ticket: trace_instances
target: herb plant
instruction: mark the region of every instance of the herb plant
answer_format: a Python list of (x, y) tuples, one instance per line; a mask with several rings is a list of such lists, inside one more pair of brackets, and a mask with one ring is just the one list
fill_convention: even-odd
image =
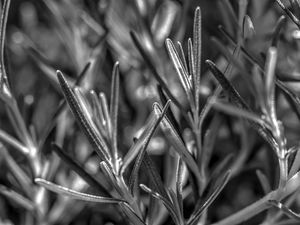
[[(300, 17), (300, 2), (296, 0), (284, 1), (203, 1), (198, 7), (191, 1), (97, 1), (93, 2), (77, 1), (53, 1), (45, 0), (35, 4), (25, 1), (20, 7), (23, 25), (17, 28), (12, 25), (8, 36), (6, 30), (11, 0), (4, 0), (2, 5), (0, 29), (0, 85), (1, 113), (0, 140), (1, 168), (0, 191), (1, 197), (0, 224), (45, 224), (125, 224), (146, 225), (173, 224), (178, 225), (299, 224), (300, 218), (299, 210), (300, 168), (299, 138), (300, 100), (298, 96), (299, 69), (298, 64)], [(38, 79), (32, 77), (21, 85), (14, 85), (20, 78), (19, 74), (24, 67), (27, 74), (30, 69), (44, 76)], [(10, 54), (28, 59), (19, 69), (12, 67), (14, 59)], [(210, 19), (210, 13), (215, 7), (220, 16), (217, 26)], [(54, 37), (52, 56), (46, 52), (52, 49), (44, 45), (43, 38), (48, 41)], [(26, 82), (37, 92), (26, 92)], [(194, 11), (193, 24), (189, 23), (190, 10)], [(47, 18), (37, 18), (42, 15), (37, 9), (43, 9)]]

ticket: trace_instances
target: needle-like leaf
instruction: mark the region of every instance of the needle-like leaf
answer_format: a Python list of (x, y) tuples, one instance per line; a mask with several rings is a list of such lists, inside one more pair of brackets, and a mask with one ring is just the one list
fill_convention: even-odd
[(291, 7), (293, 11), (293, 12), (298, 19), (300, 16), (300, 4), (299, 0), (289, 0)]
[(73, 114), (76, 118), (76, 119), (81, 126), (83, 130), (90, 142), (97, 154), (100, 156), (101, 160), (110, 161), (110, 157), (108, 148), (102, 137), (101, 137), (95, 129), (95, 126), (93, 126), (92, 121), (88, 120), (89, 116), (85, 114), (79, 102), (71, 88), (69, 86), (67, 82), (64, 77), (60, 71), (57, 71), (58, 80), (59, 80), (62, 90), (67, 101), (70, 107)]
[(300, 30), (300, 22), (298, 18), (286, 7), (284, 5), (280, 0), (276, 0), (276, 2), (284, 11), (288, 16), (298, 27)]
[(239, 108), (231, 104), (226, 104), (220, 101), (213, 99), (212, 99), (214, 108), (215, 108), (231, 115), (244, 118), (246, 119), (262, 125), (263, 126), (268, 126), (267, 122), (265, 121), (260, 117), (252, 112)]
[(179, 50), (179, 54), (182, 62), (184, 66), (186, 73), (188, 73), (188, 68), (184, 52), (182, 45), (180, 42), (177, 42)]
[[(173, 147), (176, 152), (180, 155), (190, 169), (194, 173), (200, 183), (202, 177), (196, 162), (193, 157), (189, 152), (186, 147), (179, 135), (174, 128), (169, 119), (165, 116), (162, 121), (160, 125), (166, 137), (169, 141), (169, 142)], [(155, 105), (154, 108), (155, 113), (159, 116), (162, 112), (162, 110), (159, 106)]]
[(99, 131), (102, 135), (104, 137), (108, 139), (109, 138), (108, 133), (107, 122), (105, 119), (103, 110), (98, 96), (94, 90), (91, 90), (90, 93), (92, 103), (92, 107), (94, 111), (93, 116), (94, 114), (93, 120), (94, 118), (95, 123), (97, 126)]
[(272, 43), (272, 45), (270, 46), (277, 47), (277, 44), (280, 36), (280, 32), (285, 24), (287, 19), (286, 18), (283, 14), (277, 21), (273, 34)]
[(241, 73), (243, 75), (242, 78), (245, 79), (246, 83), (248, 84), (247, 87), (254, 95), (255, 93), (255, 88), (251, 79), (251, 75), (248, 72), (244, 67), (242, 63), (239, 62), (238, 57), (240, 50), (239, 51), (240, 46), (238, 46), (238, 49), (234, 49), (234, 53), (236, 54), (231, 54), (227, 48), (228, 47), (225, 47), (223, 43), (220, 42), (217, 38), (213, 37), (210, 39), (213, 43), (218, 49), (227, 59), (230, 64), (236, 67)]
[(149, 156), (147, 152), (146, 151), (142, 162), (143, 168), (144, 168), (146, 173), (148, 174), (150, 182), (152, 183), (152, 187), (154, 188), (154, 191), (158, 193), (166, 199), (167, 199), (170, 201), (169, 197), (164, 186), (161, 178), (158, 171), (157, 170)]
[[(210, 70), (218, 81), (219, 82), (223, 89), (227, 94), (229, 98), (233, 103), (239, 107), (248, 111), (251, 111), (247, 104), (245, 102), (234, 88), (221, 71), (217, 68), (215, 64), (209, 60), (206, 60), (207, 65), (208, 65)], [(270, 132), (270, 131), (266, 129), (266, 127), (254, 122), (250, 122), (250, 125), (270, 144), (272, 148), (276, 151), (276, 144), (273, 137)]]
[(233, 163), (234, 155), (233, 153), (232, 153), (228, 155), (218, 163), (218, 165), (213, 169), (211, 174), (210, 179), (212, 181), (216, 180), (224, 174), (224, 171), (228, 171), (231, 167)]
[(99, 103), (100, 101), (101, 108), (103, 112), (104, 120), (106, 121), (106, 125), (108, 134), (111, 134), (112, 132), (112, 126), (110, 114), (109, 108), (106, 96), (103, 92), (100, 92), (99, 95)]
[(119, 203), (124, 202), (123, 200), (115, 198), (104, 197), (80, 192), (74, 190), (58, 185), (46, 180), (40, 178), (36, 178), (35, 181), (38, 184), (44, 187), (49, 190), (58, 194), (62, 194), (78, 200), (86, 201), (90, 202), (103, 203)]
[(289, 177), (291, 177), (298, 172), (298, 171), (300, 167), (300, 155), (299, 146), (295, 147), (297, 148), (297, 151), (294, 159), (292, 163), (291, 167), (289, 171)]
[(158, 121), (158, 117), (157, 117), (153, 114), (151, 114), (150, 117), (147, 122), (143, 132), (142, 133), (135, 143), (132, 145), (127, 153), (124, 157), (123, 159), (123, 163), (120, 174), (123, 174), (128, 166), (134, 159), (138, 154), (140, 149), (143, 147), (145, 142), (149, 136), (149, 135), (155, 126), (156, 122)]
[(269, 181), (264, 173), (260, 170), (256, 170), (256, 174), (259, 180), (265, 194), (269, 193), (271, 190), (270, 182)]
[(178, 201), (178, 200), (177, 196), (173, 190), (169, 188), (168, 192), (170, 197), (172, 201), (172, 203), (174, 210), (176, 213), (177, 217), (180, 222), (179, 224), (184, 224), (184, 219), (183, 214), (181, 209), (181, 205)]
[(166, 39), (166, 46), (170, 57), (172, 61), (177, 73), (179, 77), (183, 88), (191, 105), (195, 103), (193, 103), (192, 88), (191, 84), (189, 80), (189, 76), (186, 71), (184, 65), (180, 59), (177, 51), (174, 45), (170, 39)]
[(144, 184), (140, 184), (140, 186), (144, 191), (148, 193), (155, 198), (161, 200), (169, 212), (176, 225), (180, 225), (179, 219), (175, 209), (173, 205), (172, 204), (169, 199), (167, 199), (163, 196), (157, 192), (154, 191), (145, 185)]
[(58, 92), (59, 90), (59, 84), (56, 78), (55, 73), (55, 69), (53, 65), (51, 64), (50, 60), (47, 59), (33, 44), (31, 46), (31, 43), (27, 43), (27, 48), (26, 48), (28, 56), (30, 57), (43, 73), (44, 74), (48, 82), (49, 81)]
[(183, 214), (183, 195), (182, 197), (183, 184), (184, 176), (185, 166), (180, 158), (178, 158), (177, 168), (176, 173), (176, 193), (177, 199), (179, 206), (181, 214), (182, 216)]
[[(40, 139), (38, 144), (39, 148), (42, 148), (47, 138), (56, 125), (56, 121), (59, 116), (64, 111), (66, 104), (65, 98), (64, 100), (62, 100), (56, 110), (52, 115), (49, 123), (43, 132)], [(83, 69), (76, 80), (74, 86), (72, 87), (79, 86), (80, 86), (80, 84), (87, 73), (87, 72), (90, 67), (91, 63), (89, 62), (88, 62)]]
[(4, 146), (0, 146), (1, 155), (2, 154), (3, 154), (5, 161), (5, 162), (10, 170), (10, 171), (16, 179), (19, 184), (28, 196), (29, 196), (32, 194), (32, 190), (31, 185), (32, 187), (32, 181), (28, 176), (24, 170), (24, 169), (20, 167), (20, 166), (9, 153), (5, 147)]
[(5, 40), (6, 34), (6, 29), (8, 14), (9, 9), (10, 5), (10, 0), (5, 0), (3, 6), (1, 15), (0, 30), (0, 82), (1, 92), (4, 87), (3, 85), (5, 85), (5, 87), (9, 89), (6, 71), (4, 59)]
[(206, 64), (208, 65), (210, 70), (215, 77), (218, 81), (222, 87), (224, 91), (226, 91), (230, 100), (231, 101), (237, 106), (247, 110), (249, 109), (247, 105), (244, 100), (243, 100), (239, 94), (233, 87), (224, 75), (216, 66), (212, 61), (208, 60), (206, 60)]
[(195, 89), (195, 83), (193, 74), (197, 73), (195, 71), (195, 66), (196, 68), (195, 63), (194, 55), (193, 44), (191, 38), (189, 38), (188, 41), (188, 56), (189, 70), (189, 74), (192, 74), (193, 78), (192, 81), (193, 89)]
[(2, 142), (7, 144), (13, 147), (20, 152), (25, 155), (28, 155), (29, 153), (29, 149), (21, 143), (18, 140), (11, 136), (7, 133), (4, 131), (0, 129), (0, 139)]
[(209, 195), (202, 205), (197, 209), (194, 212), (189, 219), (187, 224), (190, 225), (195, 225), (198, 221), (204, 210), (208, 208), (211, 204), (217, 197), (224, 188), (228, 182), (230, 177), (230, 171), (228, 171), (224, 176), (219, 182), (220, 182), (212, 192), (211, 195)]
[[(178, 134), (179, 133), (181, 129), (180, 130), (180, 126), (176, 119), (174, 114), (171, 108), (170, 106), (169, 109), (168, 109), (166, 114), (168, 118), (169, 118), (171, 122), (174, 126), (175, 130), (176, 130)], [(157, 88), (160, 100), (161, 100), (162, 105), (165, 105), (166, 104), (168, 100), (166, 95), (164, 94), (163, 90), (159, 84), (157, 87)]]
[(166, 113), (168, 109), (170, 104), (170, 100), (169, 100), (164, 107), (162, 112), (158, 119), (156, 121), (154, 125), (151, 128), (144, 141), (143, 139), (143, 145), (139, 153), (137, 158), (133, 169), (130, 177), (129, 184), (130, 189), (132, 194), (134, 194), (134, 190), (137, 188), (138, 178), (138, 173), (140, 169), (141, 164), (142, 164), (145, 153), (148, 145), (155, 131), (162, 119)]
[(118, 160), (117, 138), (117, 134), (118, 128), (117, 124), (119, 101), (119, 89), (120, 83), (119, 66), (119, 62), (116, 62), (113, 69), (112, 76), (111, 96), (110, 110), (111, 128), (111, 132), (112, 152), (112, 157), (114, 161), (114, 163), (118, 170), (119, 168), (117, 160)]
[(195, 95), (195, 104), (197, 108), (197, 112), (199, 112), (199, 108), (200, 90), (200, 85), (201, 65), (201, 61), (202, 45), (202, 41), (201, 34), (202, 36), (201, 17), (201, 11), (200, 7), (197, 7), (194, 14), (193, 36), (193, 53), (194, 57), (195, 73), (193, 73), (193, 80)]
[(9, 189), (6, 187), (2, 185), (0, 185), (0, 193), (5, 196), (9, 199), (16, 203), (20, 206), (26, 209), (26, 210), (33, 211), (36, 209), (34, 202), (33, 202), (27, 198), (18, 193), (14, 191)]
[(147, 64), (153, 75), (157, 81), (162, 87), (166, 93), (167, 95), (172, 101), (181, 111), (181, 112), (185, 113), (185, 109), (183, 107), (177, 100), (171, 92), (168, 87), (168, 86), (159, 74), (156, 69), (152, 62), (152, 61), (145, 50), (143, 46), (140, 42), (137, 36), (134, 32), (131, 31), (130, 34), (133, 41), (142, 56)]
[(146, 225), (141, 219), (133, 210), (126, 202), (120, 202), (120, 204), (123, 208), (123, 210), (124, 214), (128, 217), (129, 221), (132, 221), (134, 225)]
[(275, 73), (277, 58), (277, 49), (274, 47), (270, 47), (270, 48), (268, 51), (267, 57), (265, 65), (265, 80), (266, 98), (266, 102), (268, 105), (268, 107), (269, 113), (274, 114), (270, 116), (272, 116), (276, 119), (275, 104), (274, 100), (275, 101), (274, 97), (275, 93)]
[(243, 38), (245, 39), (249, 39), (251, 38), (255, 35), (255, 31), (253, 23), (251, 19), (248, 15), (245, 15), (243, 22)]
[(215, 115), (210, 125), (204, 134), (202, 151), (202, 155), (200, 160), (201, 164), (203, 167), (201, 168), (207, 168), (213, 154), (213, 150), (215, 145), (217, 141), (216, 141), (218, 136), (218, 132), (221, 122), (219, 115)]

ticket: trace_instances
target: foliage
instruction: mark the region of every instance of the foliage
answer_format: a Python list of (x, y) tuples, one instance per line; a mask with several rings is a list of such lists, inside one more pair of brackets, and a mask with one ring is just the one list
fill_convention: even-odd
[[(0, 98), (1, 102), (0, 115), (0, 175), (0, 224), (44, 225), (65, 224), (118, 224), (155, 225), (164, 224), (187, 225), (205, 224), (218, 225), (253, 224), (298, 224), (300, 220), (299, 209), (300, 172), (299, 133), (300, 106), (299, 89), (299, 56), (300, 0), (282, 1), (278, 0), (200, 1), (200, 7), (192, 1), (84, 1), (46, 0), (38, 2), (3, 0), (0, 27)], [(13, 14), (15, 9), (21, 9), (17, 16)], [(17, 18), (10, 19), (10, 12)], [(195, 17), (190, 18), (192, 10)]]

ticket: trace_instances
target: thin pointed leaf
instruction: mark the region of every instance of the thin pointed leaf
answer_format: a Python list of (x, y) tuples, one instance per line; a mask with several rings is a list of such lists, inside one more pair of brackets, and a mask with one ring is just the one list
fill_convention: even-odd
[(213, 149), (216, 143), (216, 142), (218, 135), (219, 128), (221, 124), (221, 120), (219, 116), (217, 115), (215, 115), (212, 120), (212, 121), (210, 125), (204, 134), (204, 138), (203, 142), (202, 153), (201, 158), (199, 159), (203, 169), (208, 168), (208, 164), (210, 163), (211, 158), (213, 154)]
[(172, 218), (176, 225), (180, 225), (180, 223), (177, 215), (173, 205), (172, 204), (169, 199), (167, 199), (163, 196), (157, 192), (154, 191), (150, 189), (150, 188), (143, 184), (140, 184), (141, 189), (148, 193), (155, 198), (163, 202), (163, 203), (169, 212)]
[(265, 65), (265, 80), (266, 98), (266, 102), (268, 105), (268, 111), (270, 114), (271, 118), (276, 119), (275, 102), (275, 73), (277, 58), (277, 49), (274, 47), (270, 47), (268, 51), (267, 57)]
[[(59, 104), (59, 105), (56, 110), (52, 115), (50, 121), (51, 121), (41, 135), (41, 137), (38, 144), (39, 148), (42, 148), (47, 138), (54, 128), (56, 124), (56, 121), (59, 116), (63, 112), (64, 108), (65, 110), (66, 102), (64, 98)], [(91, 63), (89, 62), (88, 62), (83, 69), (76, 80), (74, 86), (72, 87), (79, 86), (81, 82), (84, 78), (87, 73), (87, 72), (90, 67)]]
[(47, 79), (54, 87), (58, 92), (59, 90), (59, 84), (57, 80), (55, 75), (55, 71), (54, 67), (44, 55), (34, 46), (33, 47), (30, 43), (27, 45), (31, 45), (26, 48), (28, 55), (40, 69)]
[(91, 121), (91, 124), (94, 128), (97, 133), (99, 133), (94, 124), (92, 120), (92, 112), (91, 114), (92, 109), (86, 98), (83, 93), (80, 87), (74, 87), (73, 90), (73, 92), (80, 106), (83, 113), (87, 118), (88, 121)]
[[(160, 125), (166, 137), (169, 141), (169, 142), (173, 147), (175, 151), (179, 154), (186, 163), (187, 165), (197, 178), (197, 179), (199, 183), (202, 178), (202, 177), (196, 162), (193, 157), (189, 152), (186, 147), (179, 135), (174, 128), (169, 119), (165, 116), (162, 121)], [(154, 110), (157, 115), (160, 115), (162, 111), (160, 107), (156, 106), (154, 106)]]
[(244, 65), (239, 62), (238, 58), (240, 50), (241, 47), (239, 46), (235, 49), (233, 54), (232, 55), (229, 51), (217, 38), (213, 37), (212, 36), (211, 40), (213, 43), (218, 49), (226, 58), (230, 64), (236, 67), (241, 73), (243, 78), (246, 82), (248, 84), (247, 87), (251, 92), (251, 93), (255, 94), (255, 88), (251, 79), (251, 76), (245, 68)]
[[(246, 103), (244, 101), (239, 94), (234, 88), (221, 71), (217, 68), (215, 64), (209, 60), (206, 60), (207, 65), (208, 65), (210, 70), (213, 74), (229, 97), (232, 102), (239, 107), (248, 111), (250, 111), (250, 109)], [(250, 123), (250, 125), (270, 144), (272, 148), (276, 151), (276, 144), (270, 132), (263, 126), (254, 122)]]
[(82, 166), (68, 155), (64, 150), (57, 145), (58, 144), (53, 143), (52, 146), (52, 148), (57, 155), (74, 171), (93, 188), (94, 188), (107, 196), (111, 196), (110, 195), (104, 187), (93, 177), (88, 172), (84, 170)]
[(277, 21), (274, 32), (273, 33), (272, 44), (271, 46), (275, 47), (277, 46), (280, 35), (280, 31), (281, 31), (286, 22), (286, 18), (283, 14)]
[(101, 170), (109, 180), (110, 182), (116, 190), (118, 193), (122, 195), (124, 192), (123, 193), (122, 189), (117, 180), (117, 178), (113, 172), (112, 167), (110, 167), (105, 161), (101, 161), (103, 162), (100, 162), (100, 166)]
[(5, 66), (4, 57), (5, 41), (6, 33), (6, 29), (8, 14), (9, 9), (10, 5), (10, 0), (5, 0), (3, 6), (1, 14), (0, 31), (0, 84), (1, 90), (4, 84), (8, 89), (9, 89), (6, 71)]
[(159, 202), (157, 199), (152, 196), (150, 196), (149, 205), (148, 204), (147, 220), (147, 224), (150, 225), (154, 225), (155, 223), (156, 218), (157, 220), (157, 215), (160, 205), (158, 204)]
[(224, 112), (234, 116), (241, 117), (254, 122), (262, 125), (263, 126), (271, 127), (262, 119), (262, 118), (252, 112), (239, 108), (231, 104), (226, 104), (220, 101), (212, 99), (213, 103), (213, 107)]
[(9, 189), (2, 185), (0, 185), (0, 193), (5, 196), (10, 200), (11, 200), (27, 210), (32, 211), (34, 211), (36, 207), (35, 206), (34, 202), (33, 202), (20, 194), (14, 191)]
[(13, 147), (20, 152), (25, 155), (28, 155), (29, 153), (29, 149), (21, 143), (18, 140), (11, 136), (7, 133), (4, 131), (0, 129), (0, 140), (9, 145)]
[(230, 171), (228, 171), (224, 176), (217, 187), (213, 190), (211, 195), (207, 198), (201, 206), (197, 209), (195, 211), (192, 215), (188, 221), (187, 225), (195, 225), (198, 221), (204, 210), (207, 209), (218, 196), (220, 193), (224, 188), (228, 182), (230, 177)]
[(235, 48), (239, 47), (242, 53), (245, 55), (248, 60), (254, 64), (262, 65), (261, 61), (257, 61), (259, 60), (257, 59), (251, 55), (249, 53), (244, 47), (239, 45), (239, 46), (237, 44), (234, 38), (228, 33), (224, 27), (220, 25), (221, 26), (218, 26), (219, 29), (223, 36), (228, 40), (230, 44), (234, 46)]
[[(212, 107), (211, 102), (212, 101), (207, 101), (203, 108), (202, 108), (201, 112), (199, 116), (199, 121), (198, 128), (201, 132), (203, 125), (204, 119), (205, 119)], [(211, 98), (217, 98), (221, 92), (222, 90), (222, 88), (220, 84), (218, 84), (218, 85), (214, 92), (213, 93)], [(233, 66), (232, 68), (231, 62), (228, 62), (228, 63), (225, 69), (224, 74), (226, 76), (231, 73)], [(239, 53), (239, 49), (240, 48), (236, 47), (233, 52), (233, 56), (237, 56)], [(199, 159), (198, 157), (198, 161), (201, 161), (200, 157)]]
[(193, 73), (193, 79), (195, 95), (195, 104), (197, 108), (197, 112), (199, 112), (200, 89), (200, 85), (201, 65), (201, 61), (202, 45), (202, 41), (201, 34), (202, 36), (201, 17), (201, 11), (200, 7), (197, 7), (194, 14), (193, 36), (193, 53), (194, 57), (195, 73)]
[(133, 210), (126, 202), (120, 202), (120, 204), (123, 208), (123, 211), (130, 221), (132, 221), (134, 225), (146, 225), (141, 219)]
[(177, 168), (176, 175), (176, 192), (177, 200), (178, 202), (181, 215), (183, 215), (183, 199), (182, 194), (183, 186), (184, 174), (185, 166), (180, 158), (178, 158)]
[[(120, 81), (119, 66), (119, 62), (116, 62), (113, 69), (112, 76), (111, 96), (110, 112), (111, 126), (111, 132), (112, 152), (112, 156), (115, 162), (113, 163), (118, 164), (117, 160), (118, 160), (117, 138), (117, 134), (118, 128), (117, 124), (119, 101), (119, 91)], [(116, 165), (118, 170), (119, 166)]]
[[(181, 129), (180, 130), (180, 126), (175, 117), (173, 112), (172, 111), (171, 107), (168, 108), (170, 109), (168, 109), (166, 114), (168, 118), (169, 118), (171, 122), (174, 126), (175, 130), (176, 130), (178, 134), (179, 133)], [(159, 97), (163, 106), (164, 105), (168, 102), (166, 101), (168, 101), (166, 96), (163, 91), (162, 87), (159, 84), (157, 87), (157, 92), (158, 90)]]
[(255, 29), (253, 23), (251, 19), (248, 15), (245, 15), (243, 22), (243, 38), (246, 39), (251, 39), (255, 34)]
[(36, 178), (35, 181), (38, 184), (55, 193), (65, 195), (75, 199), (84, 201), (100, 203), (119, 203), (124, 202), (123, 200), (115, 198), (104, 197), (95, 195), (88, 194), (76, 191), (62, 186), (58, 185), (46, 180), (40, 178)]
[(137, 36), (134, 32), (133, 33), (131, 30), (130, 35), (133, 41), (140, 53), (144, 59), (153, 75), (157, 81), (162, 87), (163, 88), (167, 95), (172, 101), (181, 111), (181, 112), (185, 113), (185, 109), (183, 107), (177, 100), (171, 92), (168, 87), (168, 86), (158, 73), (152, 61), (148, 55), (144, 48), (140, 42)]
[(257, 64), (254, 64), (253, 67), (252, 72), (252, 76), (256, 93), (257, 104), (258, 104), (262, 112), (267, 112), (266, 105), (265, 100), (266, 102), (266, 97), (265, 99), (266, 94), (265, 93), (264, 82), (262, 78), (261, 73)]
[(178, 43), (179, 53), (180, 57), (184, 67), (185, 70), (188, 74), (188, 68), (184, 52), (182, 45), (178, 40), (177, 45)]
[[(243, 27), (243, 21), (246, 14), (248, 2), (248, 0), (240, 0), (238, 3), (239, 8), (238, 9), (238, 17), (239, 25), (239, 29), (242, 29)], [(242, 33), (238, 33), (238, 39), (237, 37), (239, 45), (242, 45), (243, 41)]]
[(218, 165), (213, 169), (211, 173), (210, 180), (212, 181), (216, 180), (224, 174), (224, 171), (228, 171), (231, 167), (233, 163), (234, 155), (233, 153), (232, 153), (228, 155), (218, 163)]
[(160, 176), (159, 173), (154, 165), (147, 152), (146, 151), (142, 162), (143, 168), (147, 171), (144, 171), (148, 174), (150, 182), (152, 183), (154, 190), (154, 191), (158, 193), (166, 199), (170, 200), (169, 199), (169, 197), (166, 191)]
[(300, 4), (299, 0), (289, 0), (290, 3), (292, 7), (292, 9), (297, 18), (299, 18), (300, 16)]
[(288, 16), (298, 27), (300, 30), (300, 22), (299, 20), (289, 9), (285, 7), (283, 3), (279, 0), (276, 0), (277, 4), (281, 7)]
[(15, 178), (27, 195), (30, 196), (32, 195), (32, 181), (28, 176), (24, 170), (19, 165), (9, 153), (5, 147), (1, 146), (0, 145), (0, 150), (4, 156), (5, 160), (5, 161), (11, 172)]
[(293, 162), (289, 172), (289, 177), (291, 177), (298, 172), (298, 171), (300, 167), (300, 155), (299, 146), (296, 148), (298, 148)]
[(107, 130), (108, 134), (111, 134), (112, 133), (111, 129), (112, 129), (111, 125), (111, 120), (110, 115), (109, 108), (106, 96), (103, 92), (99, 93), (99, 97), (101, 108), (103, 112), (104, 119), (106, 122)]
[(260, 170), (256, 170), (256, 174), (259, 180), (265, 194), (269, 193), (271, 190), (270, 182), (269, 181), (264, 173)]
[(92, 106), (94, 111), (93, 115), (96, 115), (93, 117), (96, 124), (98, 128), (98, 129), (104, 137), (108, 138), (107, 135), (108, 134), (107, 121), (105, 120), (104, 113), (102, 107), (100, 103), (100, 101), (95, 91), (91, 89), (90, 94), (92, 102)]
[(233, 87), (224, 75), (216, 66), (212, 61), (208, 60), (206, 60), (206, 64), (209, 66), (209, 69), (218, 81), (222, 87), (224, 91), (228, 94), (229, 99), (235, 104), (240, 107), (248, 110), (249, 108), (239, 94)]
[(43, 2), (46, 6), (52, 15), (53, 20), (52, 18), (51, 22), (53, 22), (55, 26), (54, 27), (57, 32), (59, 37), (63, 43), (67, 50), (71, 60), (76, 69), (78, 65), (76, 52), (77, 52), (76, 43), (76, 33), (72, 31), (72, 29), (68, 25), (64, 19), (60, 10), (57, 5), (53, 2), (44, 0)]
[(140, 148), (142, 148), (143, 144), (144, 144), (146, 139), (147, 139), (148, 135), (155, 125), (157, 120), (158, 120), (158, 116), (157, 118), (153, 113), (150, 116), (150, 117), (147, 122), (143, 132), (130, 148), (126, 155), (125, 155), (123, 159), (123, 163), (120, 174), (121, 173), (122, 175), (125, 171), (125, 170), (138, 154)]
[(179, 224), (184, 224), (184, 220), (180, 204), (178, 201), (178, 199), (175, 193), (172, 189), (169, 189), (168, 192), (173, 204), (172, 204), (174, 208), (174, 210), (176, 213), (178, 220), (180, 221)]
[(189, 73), (192, 74), (193, 78), (192, 81), (192, 85), (195, 90), (195, 83), (193, 74), (197, 73), (195, 71), (195, 66), (196, 68), (195, 63), (194, 55), (193, 44), (191, 38), (189, 38), (188, 41), (188, 55), (189, 69)]
[(166, 113), (168, 109), (170, 104), (170, 100), (169, 100), (164, 107), (162, 112), (158, 119), (156, 120), (155, 124), (151, 128), (146, 136), (145, 140), (143, 140), (143, 145), (137, 157), (134, 167), (130, 176), (129, 183), (129, 188), (132, 194), (134, 194), (134, 190), (137, 188), (138, 178), (138, 173), (140, 169), (141, 164), (142, 164), (145, 153), (149, 143), (156, 130), (156, 129), (164, 116)]
[(110, 159), (109, 151), (104, 141), (101, 136), (100, 137), (95, 129), (95, 128), (88, 119), (88, 116), (84, 114), (84, 111), (83, 111), (79, 102), (75, 95), (71, 89), (60, 71), (57, 71), (57, 75), (63, 92), (66, 99), (70, 107), (73, 114), (74, 115), (81, 126), (86, 135), (94, 149), (100, 157), (102, 161), (103, 160), (109, 161)]
[(300, 215), (294, 212), (290, 209), (286, 207), (286, 206), (279, 202), (274, 200), (269, 200), (268, 202), (273, 206), (277, 208), (290, 218), (297, 220), (299, 223), (300, 221)]
[(228, 12), (228, 14), (233, 22), (234, 25), (237, 26), (238, 26), (238, 19), (235, 13), (235, 11), (232, 6), (232, 5), (229, 1), (225, 0), (221, 0), (223, 1), (219, 1), (222, 3), (224, 10), (224, 11)]
[(183, 64), (179, 57), (178, 53), (174, 45), (170, 39), (166, 39), (166, 45), (169, 55), (169, 56), (171, 59), (178, 75), (180, 79), (181, 83), (182, 86), (185, 91), (185, 92), (190, 103), (191, 104), (193, 104), (193, 99), (191, 91), (192, 89), (191, 84), (189, 80), (189, 77), (186, 70), (185, 69)]

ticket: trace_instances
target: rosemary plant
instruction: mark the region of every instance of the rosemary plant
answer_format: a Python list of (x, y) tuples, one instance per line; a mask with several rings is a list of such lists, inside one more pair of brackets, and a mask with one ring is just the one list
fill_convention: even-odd
[[(11, 0), (4, 0), (1, 11), (0, 34), (0, 96), (1, 102), (0, 123), (0, 191), (1, 197), (0, 224), (44, 225), (67, 224), (119, 224), (152, 225), (168, 224), (183, 225), (290, 224), (299, 224), (300, 157), (299, 140), (300, 99), (298, 95), (299, 71), (299, 56), (300, 0), (280, 1), (202, 1), (198, 7), (191, 1), (82, 1), (53, 1), (45, 0), (36, 5), (27, 1), (20, 8), (27, 27), (21, 28), (12, 27), (6, 35), (8, 17)], [(44, 96), (34, 95), (31, 106), (26, 105), (26, 96), (22, 96), (12, 81), (18, 80), (17, 69), (10, 69), (10, 65), (14, 65), (9, 55), (18, 53), (29, 57), (34, 71), (43, 74), (52, 87)], [(55, 39), (54, 57), (42, 50), (35, 33), (41, 31), (40, 36)], [(221, 19), (216, 28), (209, 15), (217, 10)], [(56, 105), (49, 112), (40, 105), (49, 99)], [(37, 9), (43, 9), (48, 19), (37, 22), (41, 13)], [(193, 26), (189, 22), (190, 9), (194, 11)], [(28, 117), (28, 107), (35, 113)], [(22, 45), (21, 51), (16, 45)]]

